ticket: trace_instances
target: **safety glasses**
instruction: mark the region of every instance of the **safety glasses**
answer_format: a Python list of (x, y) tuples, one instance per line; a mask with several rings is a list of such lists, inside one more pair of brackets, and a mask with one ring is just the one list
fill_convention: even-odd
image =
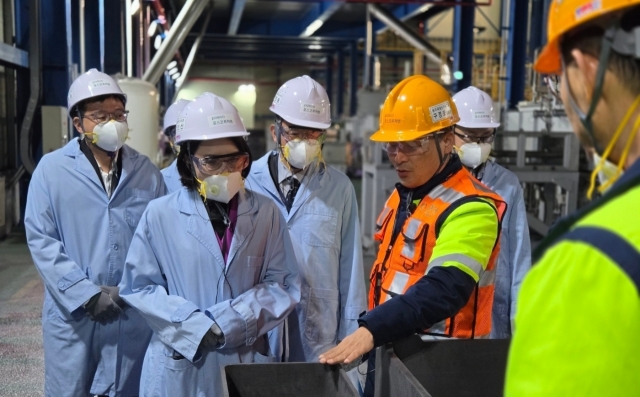
[(201, 172), (208, 175), (216, 175), (228, 172), (237, 172), (241, 171), (249, 160), (249, 157), (248, 153), (242, 153), (238, 152), (230, 154), (217, 156), (206, 156), (201, 158), (193, 155), (191, 157), (193, 161)]
[(428, 145), (429, 137), (424, 137), (413, 141), (393, 142), (389, 142), (383, 143), (383, 148), (389, 156), (395, 156), (398, 152), (402, 152), (404, 154), (408, 156), (419, 155), (426, 153), (428, 149)]
[(282, 124), (282, 120), (278, 120), (277, 123), (282, 135), (286, 141), (299, 140), (323, 140), (325, 136), (325, 130), (314, 129), (310, 128), (295, 126), (286, 126)]
[(489, 144), (494, 142), (495, 138), (495, 129), (494, 129), (491, 135), (478, 137), (479, 136), (467, 135), (457, 131), (459, 130), (454, 130), (454, 134), (460, 138), (464, 141), (468, 143), (479, 143), (477, 144), (485, 143)]
[(107, 122), (111, 120), (114, 120), (119, 122), (123, 122), (127, 121), (129, 110), (123, 111), (117, 111), (113, 113), (98, 111), (91, 114), (86, 114), (82, 116), (92, 121), (97, 124), (102, 124)]

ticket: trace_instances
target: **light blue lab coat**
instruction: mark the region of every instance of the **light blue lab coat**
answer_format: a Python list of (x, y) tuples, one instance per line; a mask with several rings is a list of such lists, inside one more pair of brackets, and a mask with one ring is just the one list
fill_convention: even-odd
[[(283, 321), (300, 299), (299, 281), (291, 244), (281, 214), (267, 198), (249, 191), (240, 194), (237, 221), (226, 265), (202, 200), (197, 193), (184, 189), (152, 202), (143, 216), (132, 242), (120, 288), (122, 298), (144, 317), (154, 332), (145, 357), (141, 382), (140, 396), (188, 397), (193, 396), (222, 396), (221, 372), (224, 366), (230, 364), (277, 361), (270, 351), (266, 333)], [(225, 344), (217, 350), (198, 349), (201, 340), (213, 324), (214, 319), (225, 335)]]
[[(349, 179), (343, 174), (331, 167), (315, 168), (303, 178), (290, 212), (286, 208), (269, 172), (268, 159), (270, 152), (252, 164), (251, 172), (247, 180), (247, 186), (266, 195), (276, 204), (285, 218), (293, 242), (302, 282), (302, 297), (294, 312), (289, 317), (287, 323), (288, 346), (282, 346), (287, 361), (298, 361), (317, 362), (319, 355), (325, 352), (358, 328), (357, 320), (360, 313), (366, 311), (366, 294), (363, 271), (361, 239), (355, 190)], [(279, 332), (286, 332), (280, 327)]]
[(515, 315), (518, 292), (522, 281), (525, 275), (531, 267), (531, 250), (528, 224), (522, 189), (518, 178), (510, 171), (488, 159), (481, 180), (482, 182), (501, 196), (507, 202), (507, 210), (503, 218), (500, 251), (498, 260), (492, 316), (492, 325), (491, 338), (510, 338), (512, 334), (512, 326)]
[(183, 186), (180, 179), (180, 176), (177, 169), (177, 159), (175, 159), (169, 166), (161, 170), (162, 175), (165, 183), (167, 187), (168, 193), (171, 193), (182, 188)]
[(95, 170), (80, 149), (78, 140), (74, 139), (64, 147), (44, 156), (34, 172), (29, 187), (25, 217), (25, 225), (28, 243), (36, 267), (42, 277), (46, 288), (42, 317), (45, 364), (45, 396), (85, 396), (90, 395), (135, 396), (138, 392), (142, 362), (151, 331), (135, 309), (127, 308), (118, 320), (106, 326), (88, 319), (82, 305), (100, 291), (99, 285), (116, 286), (120, 282), (127, 252), (137, 224), (149, 201), (165, 194), (165, 186), (159, 171), (146, 157), (127, 146), (122, 148), (122, 170), (119, 184), (109, 199)]

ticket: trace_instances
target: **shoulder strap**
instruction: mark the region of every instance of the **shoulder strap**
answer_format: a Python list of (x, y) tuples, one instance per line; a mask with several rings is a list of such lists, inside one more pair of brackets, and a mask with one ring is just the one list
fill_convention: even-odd
[(634, 283), (640, 295), (640, 252), (626, 240), (615, 233), (605, 229), (597, 227), (584, 227), (578, 227), (563, 236), (558, 242), (565, 241), (573, 241), (582, 242), (591, 246), (607, 256), (621, 268)]

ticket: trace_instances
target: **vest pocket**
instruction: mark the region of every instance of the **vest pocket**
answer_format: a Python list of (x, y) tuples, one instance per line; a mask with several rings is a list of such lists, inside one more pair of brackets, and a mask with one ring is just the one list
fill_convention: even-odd
[(319, 289), (311, 288), (309, 294), (306, 310), (305, 331), (305, 336), (308, 340), (316, 342), (334, 342), (337, 338), (339, 298), (339, 290)]
[(415, 218), (409, 218), (402, 231), (404, 243), (401, 251), (401, 255), (415, 264), (424, 259), (424, 254), (426, 242), (426, 236), (428, 228), (427, 224)]

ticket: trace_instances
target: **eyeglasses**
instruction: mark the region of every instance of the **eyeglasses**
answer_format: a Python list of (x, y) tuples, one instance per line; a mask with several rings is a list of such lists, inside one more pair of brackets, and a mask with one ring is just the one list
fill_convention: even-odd
[(249, 159), (249, 153), (238, 153), (216, 156), (207, 156), (200, 158), (192, 155), (191, 158), (201, 172), (208, 175), (217, 175), (226, 172), (237, 172), (242, 170)]
[(282, 124), (282, 119), (277, 122), (279, 128), (286, 141), (297, 140), (321, 140), (324, 138), (325, 130), (316, 129), (296, 126), (286, 126)]
[(123, 111), (116, 111), (115, 113), (111, 113), (99, 111), (91, 114), (86, 114), (82, 116), (89, 119), (97, 124), (102, 124), (107, 122), (110, 120), (114, 120), (120, 122), (128, 121), (127, 120), (129, 112), (130, 111), (127, 110)]
[(413, 141), (395, 142), (389, 142), (383, 143), (383, 148), (389, 156), (396, 156), (398, 152), (402, 152), (404, 154), (408, 156), (419, 155), (426, 153), (428, 149), (427, 145), (430, 137), (424, 137)]
[(479, 137), (459, 133), (456, 131), (454, 131), (454, 134), (466, 142), (472, 143), (473, 142), (480, 144), (481, 143), (485, 143), (489, 144), (494, 142), (495, 138), (495, 130), (494, 130), (491, 135)]

